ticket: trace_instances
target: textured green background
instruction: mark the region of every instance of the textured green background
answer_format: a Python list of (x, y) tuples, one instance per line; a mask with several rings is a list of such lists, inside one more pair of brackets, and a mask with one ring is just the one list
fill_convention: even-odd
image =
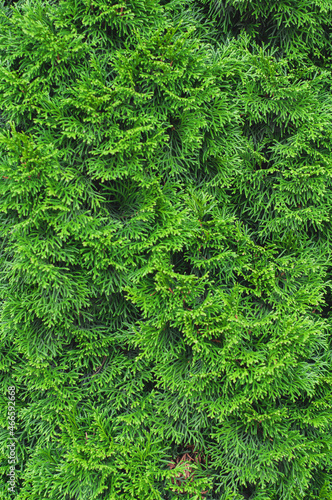
[[(2, 3), (0, 10), (0, 368), (1, 500), (174, 500), (311, 500), (332, 498), (332, 416), (331, 295), (332, 125), (331, 66), (332, 0), (287, 0), (173, 1), (157, 0), (78, 0), (52, 1), (26, 0)], [(16, 493), (8, 493), (8, 386), (16, 387)]]

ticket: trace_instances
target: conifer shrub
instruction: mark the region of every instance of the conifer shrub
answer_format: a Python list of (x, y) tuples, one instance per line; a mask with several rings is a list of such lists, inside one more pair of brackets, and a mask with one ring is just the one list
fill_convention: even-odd
[(331, 61), (331, 19), (332, 5), (329, 0), (280, 0), (276, 1), (266, 0), (192, 0), (194, 10), (199, 9), (207, 19), (211, 19), (218, 28), (220, 38), (229, 35), (237, 37), (242, 31), (247, 32), (259, 45), (266, 45), (274, 49), (278, 56), (285, 56), (294, 63), (298, 63), (308, 58), (321, 65)]
[[(209, 500), (304, 500), (331, 499), (332, 402), (330, 213), (331, 209), (331, 77), (328, 65), (329, 2), (279, 2), (224, 2), (140, 0), (66, 0), (58, 1), (22, 0), (3, 3), (0, 12), (0, 131), (1, 343), (1, 500), (130, 500), (204, 499)], [(8, 442), (16, 442), (15, 489), (9, 490)], [(15, 425), (9, 425), (8, 396), (15, 387)], [(266, 22), (270, 46), (260, 34)]]

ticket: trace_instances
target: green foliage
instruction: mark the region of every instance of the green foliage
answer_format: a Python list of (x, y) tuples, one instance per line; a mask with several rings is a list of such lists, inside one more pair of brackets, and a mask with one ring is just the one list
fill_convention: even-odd
[[(330, 219), (332, 186), (331, 79), (329, 68), (330, 2), (304, 0), (299, 2), (218, 1), (101, 0), (25, 1), (3, 3), (0, 10), (0, 217), (1, 467), (0, 500), (35, 500), (174, 500), (311, 500), (331, 498), (332, 400)], [(8, 387), (16, 387), (16, 493), (8, 492)]]
[(298, 63), (308, 58), (313, 59), (320, 65), (331, 61), (331, 17), (332, 5), (330, 0), (281, 0), (277, 1), (265, 0), (193, 0), (194, 9), (199, 7), (206, 16), (214, 20), (223, 35), (237, 36), (242, 30), (251, 35), (256, 42), (273, 47), (278, 54)]

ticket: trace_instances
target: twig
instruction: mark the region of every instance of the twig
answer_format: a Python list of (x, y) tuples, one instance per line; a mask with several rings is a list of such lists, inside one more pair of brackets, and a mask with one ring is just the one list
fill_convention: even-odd
[(99, 373), (103, 366), (107, 358), (106, 354), (103, 358), (102, 364), (100, 366), (93, 374), (92, 376), (93, 376), (98, 373)]

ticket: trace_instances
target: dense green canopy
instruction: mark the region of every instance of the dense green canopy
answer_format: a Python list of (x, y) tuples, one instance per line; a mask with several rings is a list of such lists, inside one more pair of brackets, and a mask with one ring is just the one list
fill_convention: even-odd
[[(332, 0), (122, 0), (21, 0), (2, 3), (0, 10), (0, 251), (1, 433), (0, 500), (54, 500), (303, 500), (332, 499), (332, 353), (331, 334), (332, 88)], [(16, 451), (15, 487), (10, 488), (8, 450), (13, 437)]]

